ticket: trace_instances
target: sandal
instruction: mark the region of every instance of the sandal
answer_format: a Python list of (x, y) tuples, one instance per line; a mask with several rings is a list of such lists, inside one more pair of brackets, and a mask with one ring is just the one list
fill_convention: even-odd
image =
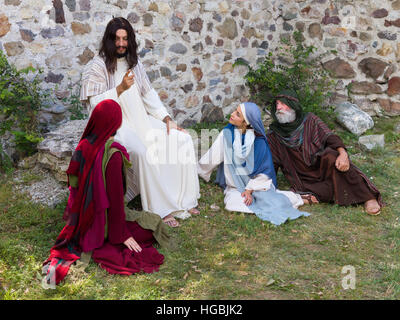
[(304, 194), (300, 196), (303, 200), (304, 204), (310, 204), (308, 205), (318, 204), (319, 202), (317, 198), (314, 195), (310, 194)]
[(173, 228), (181, 226), (180, 225), (179, 223), (174, 217), (170, 216), (170, 217), (164, 220), (163, 218), (163, 221), (164, 223), (168, 225), (168, 226)]
[(189, 213), (193, 215), (199, 215), (200, 213), (201, 212), (197, 209), (195, 208), (191, 208), (193, 209), (188, 210)]

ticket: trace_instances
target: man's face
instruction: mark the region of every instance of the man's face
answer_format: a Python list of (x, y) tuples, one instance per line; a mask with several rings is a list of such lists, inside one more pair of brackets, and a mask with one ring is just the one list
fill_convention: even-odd
[(288, 123), (293, 122), (296, 118), (296, 112), (288, 106), (279, 100), (277, 100), (276, 105), (276, 112), (275, 114), (277, 119), (279, 123)]
[(125, 29), (118, 29), (116, 33), (115, 42), (117, 56), (121, 57), (125, 56), (127, 52), (128, 42), (128, 35)]

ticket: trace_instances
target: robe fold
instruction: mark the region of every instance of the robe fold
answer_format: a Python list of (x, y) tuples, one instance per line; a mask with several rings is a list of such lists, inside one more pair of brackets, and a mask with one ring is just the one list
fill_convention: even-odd
[(135, 82), (133, 86), (117, 97), (116, 86), (121, 83), (123, 77), (128, 69), (128, 65), (125, 58), (117, 59), (117, 68), (114, 74), (109, 74), (101, 57), (96, 56), (89, 64), (82, 78), (81, 100), (86, 104), (89, 114), (97, 103), (105, 99), (113, 99), (121, 105), (123, 116), (122, 126), (117, 132), (115, 140), (123, 145), (130, 155), (132, 166), (127, 172), (127, 192), (125, 198), (128, 202), (140, 193), (143, 210), (155, 213), (162, 218), (170, 214), (175, 214), (183, 212), (197, 206), (197, 200), (200, 196), (200, 190), (196, 168), (196, 162), (193, 142), (190, 135), (174, 129), (167, 135), (166, 124), (162, 121), (168, 114), (157, 93), (152, 87), (140, 59), (133, 69)]
[(289, 182), (293, 191), (303, 194), (313, 193), (320, 202), (333, 202), (340, 205), (344, 205), (359, 204), (371, 199), (377, 199), (380, 205), (383, 205), (380, 193), (375, 186), (367, 177), (364, 173), (360, 170), (350, 161), (350, 167), (348, 171), (342, 172), (336, 169), (335, 164), (336, 159), (340, 153), (335, 149), (341, 147), (345, 149), (345, 146), (340, 138), (331, 131), (316, 115), (309, 113), (304, 120), (304, 128), (302, 132), (302, 143), (298, 146), (289, 146), (282, 137), (270, 129), (267, 133), (268, 139), (273, 158), (274, 165), (276, 170), (281, 169), (284, 175)]

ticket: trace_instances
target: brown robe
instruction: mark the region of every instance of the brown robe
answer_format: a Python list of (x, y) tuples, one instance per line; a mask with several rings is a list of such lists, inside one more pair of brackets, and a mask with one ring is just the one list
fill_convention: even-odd
[(289, 147), (283, 143), (281, 137), (277, 134), (270, 130), (267, 134), (269, 144), (273, 158), (275, 170), (281, 169), (284, 175), (291, 185), (292, 191), (302, 194), (314, 194), (320, 202), (333, 202), (340, 205), (347, 205), (363, 203), (368, 200), (376, 198), (382, 207), (382, 202), (380, 193), (371, 181), (355, 165), (350, 162), (350, 167), (348, 171), (344, 172), (337, 170), (335, 163), (339, 153), (336, 149), (340, 147), (345, 148), (342, 140), (329, 129), (318, 117), (313, 114), (309, 114), (304, 122), (303, 141), (298, 147)]

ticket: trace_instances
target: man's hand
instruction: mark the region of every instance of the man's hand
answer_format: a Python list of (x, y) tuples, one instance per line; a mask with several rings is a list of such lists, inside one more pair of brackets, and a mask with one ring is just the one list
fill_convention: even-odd
[(171, 129), (175, 129), (182, 132), (189, 133), (186, 130), (180, 127), (168, 116), (167, 116), (162, 120), (166, 123), (167, 129), (167, 134), (169, 135)]
[(134, 83), (134, 75), (133, 70), (131, 75), (128, 74), (131, 72), (131, 69), (128, 69), (128, 70), (125, 74), (122, 81), (121, 81), (120, 85), (117, 86), (117, 93), (118, 97), (125, 91), (129, 89)]
[(346, 172), (350, 167), (350, 163), (347, 152), (342, 148), (338, 148), (339, 154), (339, 155), (336, 160), (335, 165), (338, 170), (342, 172)]
[(252, 194), (253, 191), (251, 190), (246, 190), (240, 195), (245, 198), (244, 201), (244, 202), (247, 206), (251, 205), (253, 201)]
[(142, 250), (142, 249), (134, 239), (133, 237), (129, 237), (124, 243), (130, 250), (137, 252), (141, 252)]

